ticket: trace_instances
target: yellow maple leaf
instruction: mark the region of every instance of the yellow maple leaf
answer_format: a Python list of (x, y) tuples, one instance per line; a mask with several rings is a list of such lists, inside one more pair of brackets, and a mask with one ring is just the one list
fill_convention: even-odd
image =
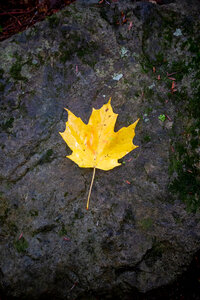
[(88, 197), (87, 210), (89, 206), (89, 200), (94, 179), (96, 169), (109, 170), (117, 166), (121, 165), (118, 160), (137, 147), (132, 142), (135, 135), (135, 128), (139, 120), (139, 119), (129, 126), (121, 128), (118, 132), (114, 132), (114, 128), (118, 114), (115, 114), (112, 109), (111, 102), (111, 97), (106, 105), (105, 103), (100, 109), (93, 109), (87, 126), (79, 117), (76, 117), (72, 112), (67, 109), (68, 115), (68, 120), (66, 123), (66, 128), (63, 133), (59, 132), (64, 140), (73, 152), (72, 154), (67, 157), (79, 165), (79, 167), (86, 168), (93, 168), (93, 175)]

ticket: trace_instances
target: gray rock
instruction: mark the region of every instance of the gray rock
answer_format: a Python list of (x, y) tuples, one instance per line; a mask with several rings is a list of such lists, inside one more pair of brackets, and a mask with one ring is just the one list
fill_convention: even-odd
[[(197, 12), (198, 2), (178, 1), (160, 6), (151, 3), (124, 1), (101, 7), (93, 5), (87, 7), (77, 1), (57, 14), (25, 31), (1, 43), (0, 52), (1, 67), (0, 74), (1, 113), (0, 152), (0, 288), (8, 296), (30, 299), (37, 299), (45, 295), (62, 299), (75, 299), (87, 296), (89, 292), (105, 297), (117, 293), (121, 300), (128, 294), (137, 290), (145, 292), (172, 282), (186, 269), (195, 253), (200, 249), (199, 179), (198, 114), (198, 85), (199, 51), (195, 45), (200, 39), (200, 25)], [(111, 96), (114, 112), (119, 114), (115, 130), (133, 123), (140, 116), (133, 144), (141, 146), (123, 158), (124, 164), (110, 171), (97, 170), (89, 210), (85, 209), (87, 196), (92, 174), (92, 169), (82, 169), (64, 156), (72, 153), (58, 133), (64, 131), (67, 118), (65, 106), (87, 123), (93, 107), (100, 108)], [(160, 123), (158, 117), (165, 114), (170, 118)], [(180, 28), (182, 36), (177, 37), (173, 35), (176, 28)], [(127, 23), (122, 24), (121, 15), (122, 9), (127, 19)], [(123, 74), (120, 80), (113, 80), (114, 74)], [(175, 77), (176, 87), (172, 88), (171, 77)], [(127, 55), (121, 55), (122, 47), (127, 50)]]

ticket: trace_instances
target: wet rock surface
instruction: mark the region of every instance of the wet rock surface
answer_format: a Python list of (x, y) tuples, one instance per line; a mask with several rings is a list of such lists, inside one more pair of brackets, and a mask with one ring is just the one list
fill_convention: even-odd
[[(199, 125), (199, 61), (200, 24), (198, 19), (199, 1), (176, 1), (159, 6), (152, 3), (125, 1), (99, 6), (92, 2), (78, 1), (56, 15), (1, 43), (0, 54), (1, 61), (0, 80), (1, 140), (0, 159), (1, 196), (0, 207), (0, 287), (7, 296), (29, 299), (37, 299), (43, 295), (63, 299), (75, 299), (91, 293), (106, 297), (116, 292), (121, 300), (125, 295), (134, 291), (146, 292), (171, 282), (187, 268), (194, 254), (200, 249), (199, 198), (199, 147), (198, 143)], [(86, 123), (93, 107), (99, 108), (108, 101), (111, 96), (114, 112), (119, 114), (115, 130), (132, 123), (140, 116), (134, 143), (141, 146), (123, 158), (123, 165), (108, 172), (97, 170), (89, 211), (85, 209), (88, 190), (92, 174), (92, 169), (82, 169), (64, 156), (72, 153), (59, 135), (59, 131), (64, 131), (67, 114), (63, 108), (67, 107)], [(123, 23), (122, 10), (127, 20)]]

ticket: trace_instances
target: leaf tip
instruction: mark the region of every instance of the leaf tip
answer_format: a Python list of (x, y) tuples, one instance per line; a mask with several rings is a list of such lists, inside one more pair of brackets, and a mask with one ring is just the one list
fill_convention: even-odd
[(132, 125), (134, 126), (134, 130), (140, 120), (140, 118), (138, 118)]

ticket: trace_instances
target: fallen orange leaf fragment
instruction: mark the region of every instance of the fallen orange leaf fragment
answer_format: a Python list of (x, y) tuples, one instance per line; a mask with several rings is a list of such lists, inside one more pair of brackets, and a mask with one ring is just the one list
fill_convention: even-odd
[(131, 20), (128, 28), (129, 31), (132, 27), (133, 25), (133, 22)]
[(123, 11), (121, 11), (121, 15), (122, 21), (123, 24), (127, 22), (127, 20)]
[(23, 237), (23, 233), (21, 233), (18, 239), (19, 240)]
[(137, 147), (132, 142), (135, 135), (135, 128), (139, 120), (139, 119), (127, 127), (121, 128), (118, 132), (114, 132), (115, 123), (118, 115), (113, 112), (111, 104), (111, 97), (106, 105), (105, 103), (100, 109), (93, 109), (89, 121), (87, 125), (79, 118), (75, 116), (72, 112), (67, 109), (68, 113), (68, 120), (66, 123), (66, 128), (64, 132), (60, 134), (73, 152), (67, 157), (83, 168), (93, 168), (93, 174), (88, 196), (87, 207), (88, 210), (90, 196), (95, 175), (95, 169), (109, 170), (117, 166), (121, 165), (118, 160)]
[(165, 115), (169, 121), (173, 121), (172, 120), (169, 116), (165, 114)]
[(176, 91), (177, 91), (175, 81), (172, 81), (171, 91), (172, 93)]

